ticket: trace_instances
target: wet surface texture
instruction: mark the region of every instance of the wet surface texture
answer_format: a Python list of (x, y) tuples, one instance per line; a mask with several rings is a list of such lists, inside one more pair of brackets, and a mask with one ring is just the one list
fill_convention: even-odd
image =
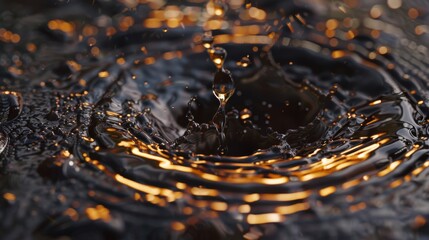
[[(25, 1), (0, 3), (0, 239), (53, 239), (64, 236), (76, 239), (406, 239), (429, 237), (428, 160), (429, 155), (428, 128), (428, 4), (424, 1), (317, 1), (214, 1), (202, 4), (194, 1), (90, 1), (33, 3), (33, 8)], [(214, 46), (225, 49), (223, 68), (204, 47), (213, 41)], [(219, 106), (223, 97), (229, 98), (224, 111)], [(206, 37), (210, 30), (213, 38)]]

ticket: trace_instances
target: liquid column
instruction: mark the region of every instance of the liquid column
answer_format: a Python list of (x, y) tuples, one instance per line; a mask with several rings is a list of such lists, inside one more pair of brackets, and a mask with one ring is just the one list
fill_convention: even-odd
[(212, 120), (216, 127), (217, 131), (219, 135), (219, 146), (218, 150), (221, 155), (225, 154), (227, 150), (226, 141), (225, 131), (226, 125), (226, 115), (225, 108), (226, 104), (229, 99), (234, 93), (235, 89), (235, 85), (232, 77), (229, 71), (223, 68), (223, 64), (226, 58), (227, 54), (226, 50), (222, 48), (218, 47), (212, 48), (207, 49), (211, 59), (215, 65), (217, 69), (213, 82), (212, 89), (215, 97), (219, 100), (220, 104), (218, 109)]

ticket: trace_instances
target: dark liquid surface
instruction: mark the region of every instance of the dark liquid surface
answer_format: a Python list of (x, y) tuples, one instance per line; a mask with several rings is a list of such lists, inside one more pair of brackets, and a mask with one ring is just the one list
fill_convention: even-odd
[[(429, 10), (423, 1), (395, 10), (385, 4), (382, 17), (377, 18), (373, 3), (353, 7), (346, 4), (333, 5), (337, 10), (330, 12), (321, 4), (309, 5), (302, 1), (294, 5), (280, 1), (259, 1), (236, 6), (215, 6), (207, 12), (223, 9), (219, 15), (206, 20), (202, 27), (192, 14), (206, 12), (205, 6), (191, 3), (169, 3), (155, 11), (156, 3), (139, 5), (123, 12), (124, 5), (117, 3), (78, 3), (61, 6), (49, 6), (41, 12), (11, 4), (8, 10), (1, 9), (0, 80), (1, 85), (0, 112), (1, 125), (0, 146), (2, 164), (0, 176), (1, 234), (7, 238), (40, 238), (67, 236), (78, 239), (225, 239), (340, 238), (354, 239), (371, 238), (408, 239), (419, 235), (426, 236), (428, 162), (427, 89), (427, 36), (409, 32), (403, 22), (413, 17), (409, 9), (421, 9), (412, 24), (419, 26), (427, 20), (422, 9)], [(218, 127), (215, 115), (220, 103), (213, 94), (213, 82), (217, 70), (200, 41), (206, 28), (213, 28), (214, 44), (225, 49), (228, 54), (224, 64), (235, 84), (235, 90), (225, 107), (225, 152), (220, 156)], [(242, 20), (242, 30), (233, 21), (246, 11), (254, 18)], [(216, 28), (219, 18), (231, 25), (221, 30)], [(181, 25), (167, 20), (182, 15)], [(253, 34), (250, 25), (259, 27), (258, 34)], [(267, 17), (258, 21), (261, 8)]]

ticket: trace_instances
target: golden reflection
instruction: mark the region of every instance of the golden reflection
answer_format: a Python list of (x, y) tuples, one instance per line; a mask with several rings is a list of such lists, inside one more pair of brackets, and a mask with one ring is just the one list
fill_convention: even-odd
[(285, 193), (273, 194), (262, 194), (260, 195), (260, 199), (268, 200), (273, 201), (282, 201), (280, 202), (288, 201), (292, 201), (305, 199), (310, 196), (311, 192), (312, 191), (302, 191), (298, 192)]
[(391, 182), (389, 186), (392, 188), (395, 188), (399, 186), (403, 183), (403, 180), (401, 179), (397, 179), (399, 180), (396, 180), (392, 182)]
[(403, 162), (399, 160), (394, 162), (393, 162), (386, 168), (377, 173), (377, 175), (381, 177), (386, 175), (396, 169), (396, 168)]
[(117, 181), (123, 184), (140, 191), (143, 192), (154, 195), (170, 196), (174, 193), (171, 190), (167, 189), (160, 188), (147, 185), (136, 182), (132, 180), (126, 178), (118, 174), (117, 173), (114, 177)]
[(74, 24), (60, 19), (56, 19), (48, 22), (48, 25), (49, 29), (53, 30), (57, 30), (62, 31), (70, 35), (74, 32), (75, 28)]
[(4, 193), (3, 196), (3, 198), (11, 202), (14, 202), (16, 200), (16, 196), (12, 193)]
[(77, 221), (79, 217), (79, 216), (78, 212), (74, 209), (72, 208), (68, 208), (68, 209), (64, 211), (64, 215), (68, 216), (69, 217), (74, 221)]
[(381, 100), (377, 100), (372, 102), (368, 105), (372, 106), (380, 104), (382, 101)]
[(420, 145), (416, 144), (415, 144), (412, 149), (405, 154), (405, 157), (408, 158), (412, 155), (419, 149), (420, 149)]
[(288, 215), (292, 214), (309, 209), (310, 207), (311, 206), (307, 203), (298, 203), (288, 206), (284, 206), (276, 207), (275, 212), (284, 215)]
[(241, 205), (238, 207), (238, 211), (241, 213), (246, 214), (244, 213), (248, 213), (252, 210), (251, 209), (250, 205), (246, 204), (242, 205)]
[(209, 189), (193, 187), (191, 190), (191, 192), (193, 195), (200, 196), (218, 196), (219, 194), (219, 192), (218, 191), (213, 189)]
[[(8, 43), (15, 43), (15, 44), (20, 42), (21, 40), (21, 36), (18, 34), (11, 31), (9, 31), (3, 28), (0, 28), (0, 41)], [(27, 48), (28, 50), (28, 47)]]
[(185, 229), (185, 225), (183, 223), (177, 222), (173, 222), (171, 226), (173, 230), (177, 231), (181, 231)]
[(247, 218), (247, 222), (250, 224), (261, 224), (268, 223), (283, 222), (285, 218), (285, 217), (280, 214), (276, 213), (269, 213), (265, 214), (249, 214)]
[[(380, 170), (350, 177), (337, 183), (332, 183), (310, 190), (304, 187), (288, 188), (289, 184), (303, 186), (324, 177), (345, 172), (352, 167), (370, 160), (374, 156), (374, 152), (391, 140), (382, 133), (358, 137), (359, 142), (346, 149), (324, 156), (326, 148), (322, 147), (310, 150), (304, 154), (286, 158), (279, 157), (268, 159), (258, 158), (264, 154), (259, 151), (251, 155), (256, 160), (246, 161), (250, 156), (228, 157), (230, 161), (214, 160), (209, 156), (195, 154), (188, 157), (178, 156), (157, 144), (145, 144), (136, 139), (118, 141), (117, 146), (141, 160), (148, 163), (159, 172), (178, 173), (186, 173), (197, 179), (198, 184), (190, 184), (185, 181), (171, 183), (170, 188), (154, 186), (149, 183), (141, 182), (123, 174), (114, 173), (100, 161), (90, 158), (88, 153), (83, 154), (85, 163), (92, 165), (116, 181), (136, 191), (132, 195), (134, 200), (163, 206), (179, 200), (184, 200), (193, 207), (181, 207), (179, 211), (186, 215), (196, 214), (200, 208), (215, 214), (225, 211), (236, 211), (250, 224), (259, 224), (281, 222), (289, 215), (310, 209), (309, 197), (327, 197), (339, 191), (352, 188), (365, 181), (370, 181), (377, 177), (382, 178), (393, 172), (404, 162), (414, 155), (422, 146), (416, 145), (404, 154), (404, 158), (390, 163)], [(216, 44), (236, 43), (241, 44), (251, 44), (254, 52), (258, 52), (266, 46), (271, 46), (278, 41), (285, 46), (294, 46), (294, 39), (285, 37), (280, 40), (275, 31), (260, 24), (271, 18), (264, 10), (246, 2), (245, 9), (239, 12), (240, 21), (232, 22), (228, 20), (225, 14), (231, 10), (239, 9), (245, 1), (235, 0), (225, 5), (223, 1), (210, 0), (204, 9), (196, 7), (181, 7), (163, 4), (151, 11), (149, 17), (139, 21), (130, 16), (119, 17), (118, 26), (108, 26), (105, 30), (106, 36), (113, 36), (118, 32), (130, 30), (137, 23), (147, 28), (160, 29), (160, 34), (167, 34), (172, 28), (185, 28), (189, 26), (198, 26), (208, 32), (193, 36), (193, 52), (208, 51), (213, 62), (220, 69), (224, 63), (227, 51), (216, 52)], [(347, 47), (351, 52), (339, 47), (342, 40), (351, 40), (360, 34), (358, 30), (359, 20), (351, 17), (340, 21), (333, 18), (317, 23), (314, 28), (323, 36), (315, 37), (314, 41), (306, 41), (303, 47), (313, 51), (321, 51), (325, 49), (327, 55), (334, 59), (353, 56), (352, 52), (357, 46), (350, 43)], [(138, 59), (115, 58), (116, 64), (121, 65), (134, 62), (149, 65), (155, 64), (158, 59), (170, 60), (181, 57), (186, 53), (181, 51), (172, 51), (162, 52), (158, 55), (149, 55), (151, 51), (149, 46), (139, 46), (139, 53), (143, 56)], [(101, 50), (96, 46), (97, 42), (95, 35), (99, 32), (95, 26), (85, 25), (82, 30), (83, 40), (89, 45), (91, 54), (95, 56), (102, 56)], [(292, 32), (298, 31), (300, 24), (306, 24), (306, 20), (299, 13), (273, 24), (287, 28)], [(72, 35), (76, 29), (74, 23), (57, 19), (48, 22), (49, 29)], [(85, 213), (89, 219), (109, 221), (110, 211), (100, 204), (95, 207), (86, 209)], [(217, 183), (227, 183), (244, 192), (224, 191), (234, 196), (238, 203), (225, 202), (223, 196), (224, 192), (212, 186)], [(389, 188), (399, 187), (403, 182), (421, 174), (429, 165), (429, 161), (413, 170), (409, 176), (390, 182)], [(0, 40), (7, 42), (20, 42), (20, 36), (8, 30), (0, 28)], [(371, 60), (394, 51), (385, 46), (374, 46), (374, 51), (367, 54)], [(383, 16), (383, 8), (378, 4), (370, 9), (369, 15), (373, 20)], [(272, 193), (257, 193), (251, 187), (275, 186), (279, 189)], [(256, 212), (257, 205), (264, 202), (277, 202), (277, 207)], [(253, 115), (249, 109), (243, 108), (240, 114), (240, 120), (249, 120)], [(107, 117), (118, 120), (128, 115), (105, 110)], [(82, 70), (82, 66), (70, 59), (66, 64), (75, 72)], [(366, 204), (362, 202), (350, 206), (349, 211), (356, 212), (366, 208)], [(280, 167), (282, 163), (290, 163), (295, 161), (308, 161), (308, 163), (297, 165), (284, 169)], [(170, 227), (176, 231), (181, 231), (186, 228), (182, 222), (172, 222)], [(250, 65), (250, 57), (246, 56), (237, 62), (237, 66), (246, 67)], [(420, 14), (418, 9), (408, 9), (409, 18), (416, 19)], [(415, 33), (419, 35), (429, 31), (426, 25), (415, 27)], [(396, 9), (403, 3), (399, 0), (388, 0), (389, 7)], [(68, 209), (64, 214), (76, 220), (78, 216), (75, 210)], [(374, 124), (381, 119), (375, 117), (366, 119), (362, 125)], [(141, 97), (142, 100), (158, 100), (156, 95), (149, 93)], [(16, 196), (11, 193), (4, 193), (3, 198), (9, 201), (16, 201)], [(98, 77), (103, 78), (111, 77), (111, 72), (104, 70), (98, 73)], [(28, 52), (34, 52), (38, 49), (34, 43), (27, 43)], [(22, 70), (13, 66), (9, 71), (17, 75), (22, 74)], [(104, 130), (111, 135), (119, 130), (114, 127), (109, 127)], [(378, 99), (366, 104), (372, 106), (383, 104), (382, 100)], [(346, 115), (349, 119), (358, 117), (354, 109)], [(380, 36), (382, 30), (373, 30), (369, 33), (374, 37)], [(210, 30), (231, 29), (231, 31), (217, 31), (218, 35), (212, 36)], [(333, 52), (323, 47), (327, 44), (337, 47)], [(92, 144), (95, 140), (86, 136), (80, 138)], [(67, 150), (60, 153), (63, 157), (73, 157)], [(347, 195), (347, 201), (354, 202), (353, 195)], [(86, 87), (87, 81), (81, 78), (80, 84)], [(347, 10), (344, 6), (340, 6), (341, 12)], [(269, 173), (261, 173), (260, 170), (269, 170)], [(95, 151), (103, 151), (97, 145)], [(422, 218), (415, 221), (423, 222)], [(422, 100), (417, 104), (423, 104)]]
[(335, 192), (336, 191), (336, 187), (332, 186), (324, 188), (319, 191), (320, 195), (324, 197), (329, 195)]
[(110, 76), (108, 75), (110, 75), (108, 71), (102, 71), (98, 73), (98, 76), (101, 78), (105, 78)]
[(350, 212), (355, 212), (360, 211), (366, 208), (366, 204), (363, 202), (356, 204), (349, 207)]
[(224, 202), (212, 202), (210, 206), (213, 210), (218, 211), (226, 211), (228, 208), (228, 204)]

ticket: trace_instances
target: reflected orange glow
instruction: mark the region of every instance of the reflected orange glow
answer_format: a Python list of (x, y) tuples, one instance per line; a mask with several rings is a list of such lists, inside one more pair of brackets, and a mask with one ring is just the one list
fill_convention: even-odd
[[(87, 208), (85, 211), (86, 214), (90, 220), (97, 220), (110, 221), (111, 218), (109, 209), (106, 208), (102, 205), (98, 205), (94, 208)], [(69, 212), (70, 214), (70, 211)]]
[(267, 214), (249, 214), (247, 218), (247, 222), (250, 224), (258, 224), (271, 223), (280, 222), (284, 221), (285, 217), (277, 213), (269, 213)]
[(275, 211), (276, 212), (283, 215), (288, 215), (302, 211), (306, 210), (310, 208), (310, 205), (307, 203), (297, 203), (299, 204), (295, 204), (288, 206), (281, 206), (276, 208)]
[(73, 24), (69, 22), (60, 19), (56, 19), (48, 22), (48, 25), (49, 29), (53, 30), (57, 30), (62, 31), (70, 35), (74, 33), (75, 28)]
[(14, 194), (10, 193), (5, 193), (4, 195), (3, 193), (3, 198), (7, 200), (12, 202), (16, 200), (16, 196)]

